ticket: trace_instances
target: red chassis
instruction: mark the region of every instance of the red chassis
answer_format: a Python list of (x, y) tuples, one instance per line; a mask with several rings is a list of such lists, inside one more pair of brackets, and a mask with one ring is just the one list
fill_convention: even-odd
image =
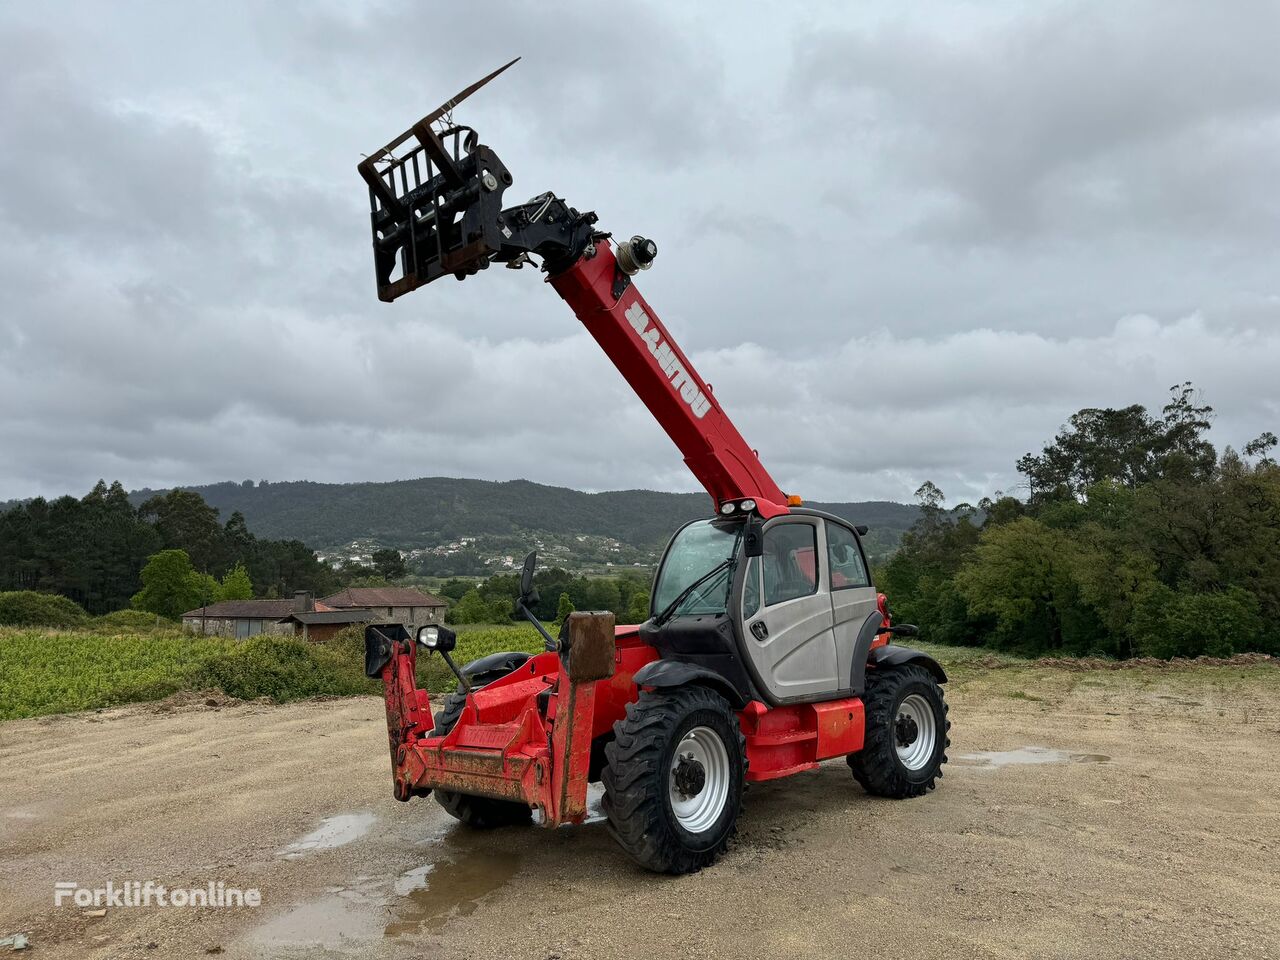
[[(581, 822), (585, 817), (593, 743), (610, 732), (639, 692), (632, 676), (659, 655), (640, 641), (636, 626), (619, 626), (614, 630), (613, 675), (603, 679), (575, 680), (557, 652), (540, 653), (515, 671), (471, 693), (458, 723), (444, 736), (432, 736), (433, 722), (427, 692), (415, 686), (416, 644), (408, 634), (394, 641), (394, 652), (382, 671), (396, 798), (406, 800), (434, 788), (525, 803), (541, 811), (544, 826)], [(770, 780), (815, 768), (819, 761), (859, 751), (863, 747), (864, 709), (860, 698), (770, 708), (755, 700), (738, 713), (747, 748), (749, 782)], [(594, 615), (578, 615), (571, 623), (571, 650), (575, 626)], [(569, 724), (556, 724), (556, 717), (570, 717)]]

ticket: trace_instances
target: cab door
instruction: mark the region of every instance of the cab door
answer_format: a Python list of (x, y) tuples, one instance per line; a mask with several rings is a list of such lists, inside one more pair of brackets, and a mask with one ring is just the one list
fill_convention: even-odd
[(821, 519), (789, 516), (774, 519), (764, 529), (764, 556), (749, 560), (742, 592), (742, 608), (745, 643), (757, 675), (769, 696), (778, 701), (825, 698), (840, 689), (833, 621), (833, 614), (826, 560), (826, 536)]
[[(877, 594), (869, 576), (864, 554), (855, 532), (841, 524), (826, 519), (827, 558), (837, 662), (844, 687), (852, 683), (854, 658), (859, 656), (865, 664), (870, 642), (875, 635), (872, 631), (882, 623), (877, 601)], [(872, 618), (875, 622), (869, 627), (866, 622)]]

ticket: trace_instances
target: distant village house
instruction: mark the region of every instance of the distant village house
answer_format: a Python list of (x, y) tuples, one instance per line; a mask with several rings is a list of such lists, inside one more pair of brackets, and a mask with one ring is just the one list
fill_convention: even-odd
[(349, 588), (316, 602), (308, 592), (298, 591), (293, 599), (226, 601), (211, 604), (183, 613), (182, 620), (184, 629), (196, 633), (242, 639), (262, 634), (297, 635), (311, 641), (325, 641), (348, 625), (372, 622), (400, 622), (412, 629), (425, 624), (442, 622), (447, 604), (438, 597), (412, 588), (382, 587), (378, 588)]
[(432, 594), (406, 587), (351, 587), (324, 598), (319, 603), (336, 610), (356, 611), (361, 610), (369, 612), (371, 621), (403, 623), (407, 626), (416, 627), (432, 623), (442, 623), (447, 606), (444, 600)]
[(266, 633), (287, 635), (295, 632), (294, 624), (281, 622), (293, 614), (318, 611), (331, 611), (332, 608), (314, 602), (308, 592), (300, 591), (291, 599), (243, 600), (217, 602), (188, 611), (181, 616), (184, 629), (196, 633), (242, 639)]

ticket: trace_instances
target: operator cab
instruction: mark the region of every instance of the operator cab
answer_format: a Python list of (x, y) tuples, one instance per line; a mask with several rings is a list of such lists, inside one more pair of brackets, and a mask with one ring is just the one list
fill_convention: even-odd
[(793, 508), (790, 513), (763, 522), (756, 516), (718, 517), (693, 521), (679, 530), (669, 543), (656, 574), (650, 617), (640, 628), (641, 638), (659, 651), (663, 659), (679, 660), (716, 672), (737, 692), (743, 702), (757, 699), (771, 705), (832, 699), (862, 693), (868, 650), (884, 620), (856, 528), (840, 518), (807, 508)]

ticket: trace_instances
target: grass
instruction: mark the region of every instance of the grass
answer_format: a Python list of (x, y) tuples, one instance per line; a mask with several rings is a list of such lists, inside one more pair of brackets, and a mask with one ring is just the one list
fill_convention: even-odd
[(376, 691), (376, 685), (363, 676), (362, 661), (349, 659), (341, 652), (287, 637), (262, 636), (243, 641), (190, 635), (171, 628), (140, 633), (102, 632), (93, 627), (73, 630), (0, 629), (0, 720), (115, 706), (127, 703), (162, 699), (180, 691), (220, 689), (230, 696), (243, 699), (263, 697), (284, 701), (320, 695), (348, 695)]
[[(363, 627), (348, 628), (324, 644), (307, 643), (293, 637), (261, 636), (242, 641), (184, 633), (176, 624), (133, 613), (97, 618), (78, 628), (0, 627), (0, 720), (93, 709), (161, 699), (182, 691), (219, 690), (240, 700), (264, 697), (281, 702), (325, 695), (343, 696), (379, 693), (382, 685), (363, 676)], [(958, 648), (911, 642), (937, 659), (947, 671), (953, 687), (1018, 700), (1050, 702), (1077, 687), (1110, 686), (1119, 681), (1136, 687), (1210, 683), (1224, 687), (1253, 677), (1277, 679), (1275, 664), (1203, 667), (1186, 665), (1076, 672), (978, 648)], [(454, 661), (460, 665), (491, 653), (512, 650), (534, 653), (543, 650), (543, 639), (529, 624), (459, 626)], [(440, 656), (418, 656), (418, 686), (436, 694), (454, 691), (457, 682)]]
[[(363, 676), (363, 628), (348, 629), (324, 645), (307, 643), (293, 637), (266, 635), (239, 641), (184, 633), (177, 625), (148, 616), (123, 618), (111, 615), (76, 628), (56, 629), (0, 627), (0, 720), (93, 709), (161, 699), (182, 691), (218, 690), (238, 699), (268, 698), (280, 702), (325, 695), (343, 696), (379, 693), (381, 685)], [(541, 651), (542, 639), (530, 625), (460, 627), (455, 662), (461, 664), (490, 653), (508, 650)], [(452, 692), (457, 682), (439, 656), (419, 656), (418, 684), (434, 693)]]

